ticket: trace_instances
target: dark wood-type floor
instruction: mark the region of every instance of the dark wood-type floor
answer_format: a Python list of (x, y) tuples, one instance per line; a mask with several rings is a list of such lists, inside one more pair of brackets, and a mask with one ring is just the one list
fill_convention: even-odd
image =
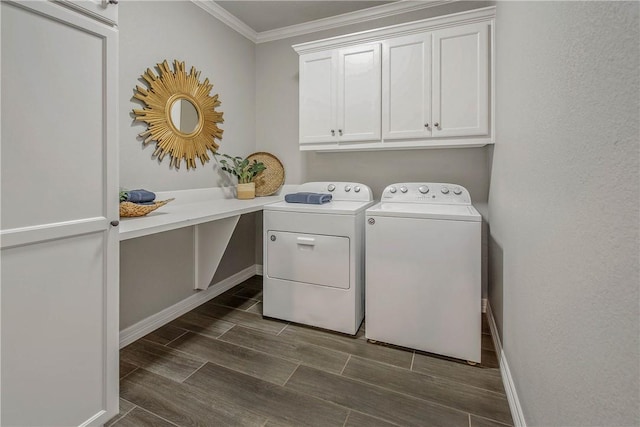
[(126, 347), (120, 351), (120, 414), (107, 424), (116, 427), (143, 426), (368, 426), (441, 426), (494, 427), (513, 425), (488, 327), (483, 321), (482, 364), (474, 367), (461, 362), (394, 347), (368, 343), (362, 326), (356, 338), (262, 317), (262, 277), (256, 276)]

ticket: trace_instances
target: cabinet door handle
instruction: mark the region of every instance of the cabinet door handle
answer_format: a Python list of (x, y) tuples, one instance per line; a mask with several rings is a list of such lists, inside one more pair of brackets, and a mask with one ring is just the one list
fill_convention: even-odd
[(117, 5), (119, 0), (108, 0), (108, 3), (113, 5)]
[(114, 227), (117, 227), (119, 225), (119, 221), (118, 220), (114, 220), (110, 222), (110, 225)]
[(440, 125), (437, 121), (435, 124), (434, 122), (434, 127), (437, 128), (439, 128)]
[(338, 131), (340, 136), (342, 136), (343, 132), (342, 129), (339, 129)]
[(335, 136), (335, 130), (332, 129), (331, 131), (331, 135), (334, 136)]
[(429, 124), (427, 123), (426, 122), (424, 126), (426, 126), (424, 127), (428, 129), (429, 128)]

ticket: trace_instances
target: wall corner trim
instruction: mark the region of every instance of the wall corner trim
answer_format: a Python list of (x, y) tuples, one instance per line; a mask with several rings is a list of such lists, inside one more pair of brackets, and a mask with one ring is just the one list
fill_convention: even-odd
[(237, 285), (254, 276), (262, 266), (252, 265), (237, 273), (212, 285), (207, 289), (196, 293), (169, 307), (144, 319), (129, 327), (120, 331), (119, 337), (119, 348), (121, 349), (126, 346), (186, 313)]
[(499, 357), (499, 362), (500, 370), (506, 394), (514, 424), (514, 427), (526, 427), (525, 419), (515, 386), (500, 339), (490, 303), (487, 303), (487, 309), (486, 311), (490, 329), (493, 340), (494, 346)]
[(258, 40), (258, 33), (233, 15), (217, 4), (212, 0), (191, 0), (194, 4), (225, 24), (251, 41), (255, 44)]
[(457, 0), (424, 0), (420, 1), (410, 0), (402, 0), (391, 3), (330, 17), (265, 31), (257, 32), (220, 6), (213, 0), (190, 0), (196, 5), (211, 15), (256, 44), (279, 40), (302, 35), (370, 21), (400, 14), (406, 13), (450, 3)]

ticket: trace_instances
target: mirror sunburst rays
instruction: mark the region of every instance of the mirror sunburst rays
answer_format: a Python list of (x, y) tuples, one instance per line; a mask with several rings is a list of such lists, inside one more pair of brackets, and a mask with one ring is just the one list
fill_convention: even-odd
[[(215, 110), (221, 104), (217, 95), (209, 96), (212, 86), (207, 78), (201, 84), (199, 80), (200, 72), (193, 67), (187, 75), (184, 62), (174, 61), (173, 72), (166, 60), (157, 66), (160, 73), (158, 77), (150, 68), (141, 77), (150, 85), (148, 90), (137, 85), (133, 97), (147, 104), (143, 110), (134, 109), (135, 120), (148, 123), (147, 130), (139, 134), (144, 140), (144, 145), (156, 140), (156, 148), (153, 154), (161, 161), (167, 153), (171, 158), (170, 166), (180, 168), (181, 160), (185, 160), (187, 169), (196, 168), (196, 156), (204, 164), (210, 160), (208, 151), (215, 153), (219, 146), (215, 139), (221, 140), (223, 132), (217, 125), (223, 122), (223, 113)], [(172, 122), (171, 109), (173, 103), (184, 98), (196, 107), (198, 122), (193, 133), (184, 133)]]

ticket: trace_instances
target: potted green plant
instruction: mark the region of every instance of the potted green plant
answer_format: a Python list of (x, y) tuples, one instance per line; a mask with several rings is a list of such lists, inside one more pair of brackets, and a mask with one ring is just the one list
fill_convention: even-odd
[(233, 157), (226, 154), (221, 154), (215, 153), (216, 158), (219, 156), (225, 157), (219, 161), (222, 170), (232, 175), (237, 177), (237, 199), (251, 199), (255, 198), (255, 184), (254, 180), (257, 175), (266, 169), (266, 166), (261, 162), (254, 159), (252, 162), (245, 158), (238, 156)]

